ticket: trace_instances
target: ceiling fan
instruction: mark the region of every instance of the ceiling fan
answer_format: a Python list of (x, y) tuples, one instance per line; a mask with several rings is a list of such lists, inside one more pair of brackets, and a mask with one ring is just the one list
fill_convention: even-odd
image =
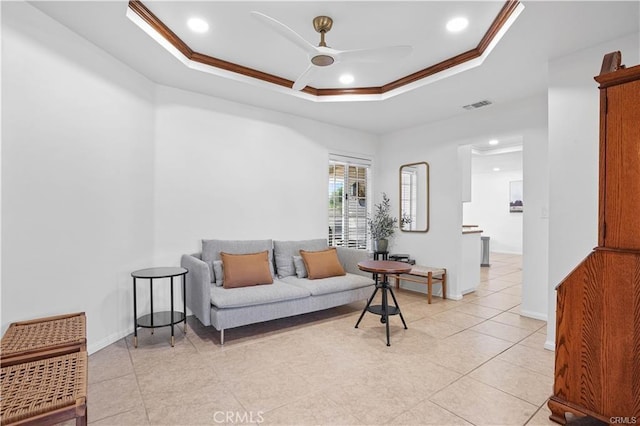
[(383, 62), (403, 58), (411, 53), (413, 47), (405, 45), (343, 51), (334, 49), (327, 46), (325, 40), (325, 34), (332, 28), (333, 20), (327, 16), (319, 16), (313, 19), (313, 27), (320, 35), (320, 42), (318, 46), (314, 46), (290, 28), (277, 20), (259, 12), (253, 11), (252, 15), (266, 25), (301, 48), (308, 54), (310, 62), (307, 68), (294, 82), (292, 89), (301, 91), (310, 82), (317, 71), (322, 67), (326, 67), (338, 62)]

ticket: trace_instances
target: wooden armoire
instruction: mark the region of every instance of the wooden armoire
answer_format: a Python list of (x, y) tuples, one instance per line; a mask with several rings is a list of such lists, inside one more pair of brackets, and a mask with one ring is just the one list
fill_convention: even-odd
[(566, 424), (565, 414), (594, 417), (608, 424), (640, 424), (640, 66), (628, 68), (622, 67), (620, 51), (605, 55), (600, 75), (594, 78), (600, 85), (599, 203), (598, 246), (557, 286), (557, 303), (554, 392), (548, 403), (553, 421)]

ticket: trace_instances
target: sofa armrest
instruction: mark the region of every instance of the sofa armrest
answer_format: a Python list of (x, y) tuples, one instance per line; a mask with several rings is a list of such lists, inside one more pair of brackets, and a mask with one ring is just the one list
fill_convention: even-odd
[(186, 276), (186, 283), (187, 291), (186, 302), (187, 306), (203, 325), (207, 326), (211, 325), (211, 296), (210, 292), (211, 280), (209, 265), (194, 255), (190, 255), (184, 254), (181, 259), (181, 266), (189, 270)]
[(340, 247), (336, 247), (338, 257), (346, 272), (360, 275), (365, 276), (370, 278), (372, 273), (362, 271), (358, 268), (357, 263), (363, 261), (367, 260), (371, 260), (372, 254), (365, 250), (356, 249), (352, 248)]

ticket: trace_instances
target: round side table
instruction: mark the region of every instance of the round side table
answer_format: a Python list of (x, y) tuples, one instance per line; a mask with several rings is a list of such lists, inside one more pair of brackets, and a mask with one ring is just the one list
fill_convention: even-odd
[[(189, 271), (185, 268), (179, 267), (155, 267), (135, 271), (131, 273), (133, 280), (134, 329), (134, 348), (138, 346), (137, 331), (138, 327), (149, 328), (153, 329), (159, 327), (171, 326), (171, 346), (173, 347), (175, 342), (174, 335), (174, 325), (184, 321), (184, 332), (186, 335), (186, 275)], [(154, 312), (153, 303), (153, 283), (154, 279), (170, 278), (171, 311)], [(137, 318), (137, 279), (149, 279), (150, 297), (150, 313)], [(174, 277), (179, 277), (182, 276), (183, 298), (183, 311), (174, 311), (174, 293), (173, 289)]]
[[(373, 273), (375, 284), (375, 289), (362, 312), (355, 326), (356, 329), (367, 311), (381, 316), (380, 321), (386, 325), (386, 330), (387, 346), (390, 346), (389, 319), (389, 315), (399, 315), (401, 319), (405, 329), (407, 329), (406, 323), (403, 317), (393, 291), (387, 279), (387, 275), (398, 275), (404, 273), (410, 272), (411, 268), (409, 264), (402, 262), (382, 260), (370, 260), (357, 263), (358, 269)], [(382, 300), (381, 305), (370, 306), (378, 290), (382, 290)], [(389, 306), (387, 292), (391, 294), (395, 306)], [(383, 280), (378, 280), (381, 275)]]

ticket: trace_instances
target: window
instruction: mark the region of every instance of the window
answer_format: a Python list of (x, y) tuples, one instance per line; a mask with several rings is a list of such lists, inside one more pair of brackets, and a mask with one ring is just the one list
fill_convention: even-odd
[(368, 240), (367, 223), (368, 205), (367, 200), (370, 169), (370, 161), (356, 158), (336, 156), (331, 156), (329, 163), (329, 179), (328, 186), (329, 208), (329, 245), (366, 249)]

